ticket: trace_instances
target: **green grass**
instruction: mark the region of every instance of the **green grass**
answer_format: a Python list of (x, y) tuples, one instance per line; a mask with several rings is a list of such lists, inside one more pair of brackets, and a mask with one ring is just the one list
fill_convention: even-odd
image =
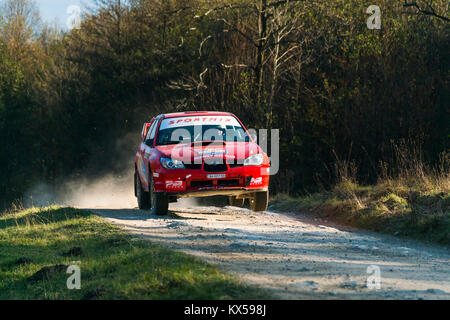
[(290, 197), (286, 195), (279, 195), (272, 199), (270, 209), (306, 213), (343, 224), (380, 232), (442, 244), (450, 246), (450, 194), (448, 190), (448, 181), (440, 184), (431, 184), (427, 186), (415, 184), (409, 184), (399, 180), (383, 181), (373, 186), (361, 186), (352, 182), (340, 182), (333, 190), (317, 193), (302, 197)]
[[(81, 299), (87, 295), (97, 299), (266, 299), (270, 297), (259, 289), (247, 286), (232, 276), (220, 272), (217, 268), (188, 255), (154, 245), (147, 241), (135, 239), (95, 215), (88, 212), (71, 208), (48, 207), (30, 209), (14, 213), (7, 213), (0, 217), (0, 299)], [(66, 282), (70, 274), (56, 273), (43, 280), (32, 282), (26, 279), (44, 267), (60, 264), (70, 265), (72, 261), (80, 261), (81, 275), (81, 290), (67, 290)], [(67, 257), (62, 254), (74, 247), (81, 247), (82, 251), (81, 256)], [(19, 265), (15, 262), (21, 257), (32, 259), (31, 263)]]

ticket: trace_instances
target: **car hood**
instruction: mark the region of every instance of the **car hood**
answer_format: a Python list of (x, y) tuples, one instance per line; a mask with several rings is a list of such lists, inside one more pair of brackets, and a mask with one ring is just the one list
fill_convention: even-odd
[(262, 149), (254, 142), (197, 142), (195, 143), (161, 146), (157, 146), (158, 151), (161, 152), (161, 156), (184, 161), (190, 160), (192, 162), (199, 159), (221, 158), (230, 160), (237, 159), (244, 159), (254, 154), (263, 153)]

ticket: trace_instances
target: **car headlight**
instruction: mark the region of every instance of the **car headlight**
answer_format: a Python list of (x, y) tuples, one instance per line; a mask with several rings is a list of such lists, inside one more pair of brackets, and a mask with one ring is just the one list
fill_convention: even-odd
[(259, 153), (260, 154), (255, 154), (245, 159), (244, 164), (244, 166), (258, 166), (262, 164), (263, 162), (263, 154)]
[(184, 169), (185, 167), (182, 161), (174, 159), (166, 158), (161, 158), (160, 161), (162, 166), (167, 169)]

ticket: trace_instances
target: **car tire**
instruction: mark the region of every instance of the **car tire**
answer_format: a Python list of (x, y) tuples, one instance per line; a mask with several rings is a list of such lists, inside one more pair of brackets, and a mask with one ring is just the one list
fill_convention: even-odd
[(268, 207), (269, 193), (268, 191), (264, 191), (262, 192), (255, 192), (253, 196), (254, 197), (250, 199), (250, 206), (253, 212), (259, 212), (266, 211)]
[(244, 203), (245, 199), (239, 199), (233, 196), (230, 196), (229, 199), (229, 205), (232, 206), (239, 207), (243, 207), (244, 205)]
[(153, 184), (153, 180), (150, 176), (149, 180), (150, 202), (151, 210), (153, 214), (161, 216), (167, 215), (168, 212), (169, 200), (168, 196), (164, 193), (159, 192), (155, 192), (154, 183)]
[(150, 198), (149, 193), (145, 191), (142, 187), (142, 185), (139, 177), (136, 171), (134, 176), (135, 192), (135, 196), (136, 194), (139, 209), (144, 210), (148, 210), (150, 207)]

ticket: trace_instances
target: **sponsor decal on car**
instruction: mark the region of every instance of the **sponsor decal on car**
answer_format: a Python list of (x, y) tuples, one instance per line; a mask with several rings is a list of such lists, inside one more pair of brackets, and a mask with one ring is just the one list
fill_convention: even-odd
[(141, 154), (139, 154), (138, 159), (138, 169), (141, 174), (142, 179), (147, 183), (147, 171), (144, 159), (142, 158)]
[(194, 158), (194, 161), (200, 161), (201, 164), (201, 160), (204, 160), (217, 159), (216, 163), (214, 164), (222, 164), (223, 162), (223, 158), (218, 158), (217, 155), (203, 155), (199, 156), (195, 156)]
[(262, 185), (262, 177), (257, 177), (259, 178), (252, 178), (250, 184), (252, 186)]
[(227, 150), (223, 149), (204, 149), (206, 150), (197, 151), (197, 155), (194, 157), (194, 161), (198, 160), (215, 158), (219, 157), (223, 157), (224, 154), (227, 159)]
[(223, 149), (206, 149), (198, 151), (198, 154), (205, 155), (219, 155), (226, 154), (227, 152), (227, 150)]
[(166, 189), (178, 191), (183, 190), (185, 189), (185, 185), (184, 181), (180, 180), (166, 180), (165, 183)]
[(238, 121), (234, 117), (230, 116), (191, 116), (189, 117), (184, 117), (164, 119), (161, 123), (160, 130), (171, 128), (182, 127), (196, 125), (214, 125), (221, 124), (240, 127), (241, 126)]

